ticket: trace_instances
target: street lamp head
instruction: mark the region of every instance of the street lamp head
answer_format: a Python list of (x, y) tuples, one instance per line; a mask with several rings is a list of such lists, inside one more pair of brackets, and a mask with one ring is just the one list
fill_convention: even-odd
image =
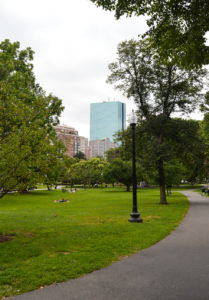
[(132, 125), (132, 124), (135, 125), (137, 124), (137, 117), (134, 110), (132, 108), (132, 111), (129, 117), (129, 124)]

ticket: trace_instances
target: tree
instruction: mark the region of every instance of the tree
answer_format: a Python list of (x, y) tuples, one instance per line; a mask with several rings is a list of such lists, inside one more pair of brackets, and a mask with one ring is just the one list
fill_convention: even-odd
[[(204, 177), (206, 165), (206, 152), (207, 146), (203, 143), (203, 139), (201, 134), (199, 121), (193, 120), (186, 120), (178, 118), (170, 118), (167, 123), (164, 129), (164, 135), (163, 142), (160, 146), (161, 151), (160, 154), (164, 164), (164, 173), (165, 185), (179, 184), (182, 179), (186, 180), (192, 183)], [(159, 184), (158, 159), (159, 161), (159, 147), (157, 143), (156, 137), (150, 128), (146, 119), (136, 126), (136, 158), (143, 169), (143, 175), (150, 184)], [(121, 142), (121, 148), (126, 147), (127, 155), (131, 155), (131, 136), (130, 129), (129, 127), (126, 132), (124, 131), (123, 135), (120, 134), (119, 139)]]
[(88, 160), (89, 161), (82, 160), (72, 165), (69, 170), (69, 177), (71, 177), (71, 181), (75, 183), (81, 183), (85, 185), (88, 184), (89, 188), (92, 184), (92, 186), (97, 183), (102, 183), (103, 175), (103, 169), (104, 167), (107, 163), (104, 159), (95, 157)]
[[(113, 171), (113, 169), (111, 163), (106, 163), (108, 164), (104, 167), (103, 172), (103, 179), (106, 184), (112, 184), (113, 188), (114, 186), (114, 185), (117, 180)], [(111, 162), (113, 161), (112, 159)]]
[(36, 82), (31, 61), (33, 60), (33, 51), (29, 48), (20, 51), (20, 44), (17, 42), (12, 44), (9, 40), (5, 40), (0, 45), (0, 153), (1, 157), (0, 166), (0, 189), (1, 193), (0, 198), (10, 191), (16, 188), (23, 190), (41, 180), (48, 167), (50, 161), (61, 155), (63, 151), (58, 146), (57, 136), (52, 126), (58, 124), (58, 119), (63, 109), (61, 100), (52, 95), (46, 95), (42, 89)]
[(105, 152), (106, 158), (106, 160), (110, 163), (115, 159), (120, 157), (120, 148), (111, 148)]
[(132, 0), (90, 0), (98, 6), (102, 6), (106, 10), (115, 11), (115, 15), (118, 20), (123, 15), (130, 16), (135, 15), (139, 16), (144, 15), (148, 16), (147, 23), (149, 27), (148, 33), (151, 37), (154, 45), (157, 49), (162, 58), (170, 59), (182, 66), (191, 67), (209, 63), (209, 48), (205, 44), (205, 33), (209, 31), (209, 2), (205, 0), (170, 0), (166, 1), (160, 0), (153, 0), (149, 1), (145, 0), (140, 1)]
[[(127, 191), (130, 191), (130, 186), (131, 186), (133, 182), (132, 169), (132, 161), (125, 161), (119, 158), (115, 158), (110, 164), (105, 167), (104, 172), (104, 178), (105, 182), (114, 184), (114, 182), (118, 182), (124, 184), (126, 187)], [(139, 164), (137, 164), (136, 167), (137, 175), (137, 179), (138, 181), (143, 179), (142, 176), (142, 170)]]
[(203, 163), (204, 176), (206, 180), (207, 181), (208, 181), (209, 175), (209, 112), (208, 114), (209, 108), (209, 93), (207, 93), (206, 96), (206, 100), (205, 105), (202, 106), (202, 109), (205, 114), (204, 113), (204, 117), (202, 121), (200, 121), (200, 128), (201, 128), (200, 132), (202, 140), (201, 141), (201, 146), (204, 150), (204, 165)]
[(77, 158), (81, 159), (86, 160), (86, 157), (84, 153), (80, 151), (78, 153), (73, 156), (76, 158)]
[(140, 128), (149, 135), (151, 149), (155, 144), (154, 148), (155, 158), (154, 162), (157, 167), (160, 189), (160, 204), (166, 204), (165, 184), (164, 163), (165, 159), (164, 154), (164, 149), (166, 145), (164, 141), (166, 127), (173, 113), (178, 112), (187, 113), (193, 110), (205, 100), (202, 93), (203, 83), (203, 79), (207, 72), (203, 69), (193, 70), (185, 70), (174, 65), (169, 61), (162, 63), (159, 57), (151, 47), (148, 40), (135, 41), (131, 40), (120, 43), (118, 47), (117, 57), (117, 61), (109, 65), (109, 69), (111, 73), (108, 78), (108, 82), (112, 84), (116, 84), (114, 88), (122, 90), (125, 96), (134, 100), (137, 106), (137, 111), (139, 120), (144, 126)]
[(47, 166), (43, 175), (43, 183), (47, 185), (49, 192), (54, 184), (56, 190), (58, 184), (65, 184), (69, 183), (68, 173), (68, 169), (70, 164), (70, 159), (67, 155), (63, 155), (62, 151), (63, 147), (62, 143), (61, 146), (61, 154), (58, 158), (58, 156), (55, 157), (51, 156), (51, 158), (48, 162), (48, 168)]
[(170, 187), (172, 187), (174, 185), (180, 185), (181, 181), (184, 180), (185, 180), (185, 175), (186, 171), (184, 167), (182, 162), (177, 159), (175, 159), (165, 163), (165, 180), (167, 188)]
[(198, 180), (202, 181), (202, 180), (205, 175), (205, 156), (207, 145), (203, 142), (203, 138), (200, 126), (200, 122), (195, 120), (191, 120), (173, 119), (171, 121), (171, 125), (169, 129), (171, 133), (171, 137), (173, 141), (173, 147), (175, 154), (175, 158), (179, 159), (185, 170), (184, 175), (184, 179), (189, 182), (193, 184)]

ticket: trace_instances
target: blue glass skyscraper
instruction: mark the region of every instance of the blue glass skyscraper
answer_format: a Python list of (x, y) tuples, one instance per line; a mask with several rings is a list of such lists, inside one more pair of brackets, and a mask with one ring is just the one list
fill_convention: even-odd
[(116, 102), (112, 102), (92, 103), (90, 106), (90, 140), (102, 139), (109, 138), (112, 142), (114, 138), (114, 134), (118, 131), (125, 129), (126, 125), (126, 106), (125, 104), (118, 101), (114, 101)]

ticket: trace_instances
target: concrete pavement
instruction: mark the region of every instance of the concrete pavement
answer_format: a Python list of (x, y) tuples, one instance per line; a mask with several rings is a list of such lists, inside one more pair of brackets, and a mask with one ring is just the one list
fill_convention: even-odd
[(49, 286), (43, 289), (38, 290), (18, 296), (7, 298), (13, 300), (114, 300), (133, 300), (131, 299), (143, 300), (209, 300), (209, 198), (202, 196), (195, 192), (189, 191), (182, 192), (190, 199), (191, 206), (187, 215), (181, 224), (172, 234), (153, 246), (99, 271), (96, 271), (80, 278), (63, 283)]

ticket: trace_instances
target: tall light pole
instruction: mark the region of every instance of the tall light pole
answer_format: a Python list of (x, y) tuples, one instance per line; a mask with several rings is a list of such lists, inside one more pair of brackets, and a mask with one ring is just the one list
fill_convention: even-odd
[(128, 221), (131, 222), (135, 222), (142, 223), (143, 221), (140, 217), (140, 215), (137, 210), (137, 186), (136, 173), (136, 169), (135, 150), (135, 129), (137, 122), (137, 118), (135, 113), (133, 109), (129, 120), (131, 128), (132, 128), (132, 164), (133, 188), (133, 208), (132, 212)]

